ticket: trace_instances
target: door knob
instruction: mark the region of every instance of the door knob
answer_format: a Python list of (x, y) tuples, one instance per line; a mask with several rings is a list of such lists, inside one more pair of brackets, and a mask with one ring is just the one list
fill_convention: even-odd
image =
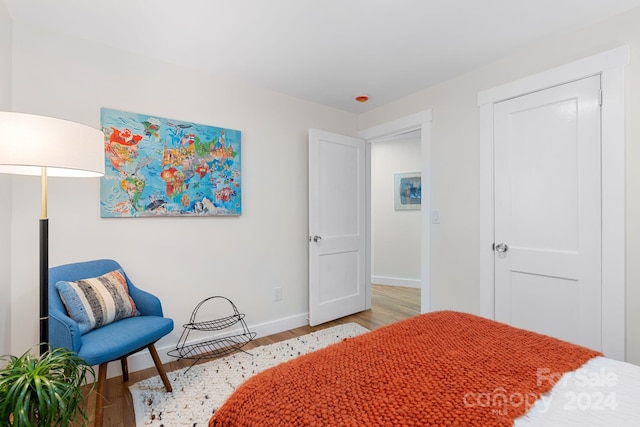
[(314, 235), (313, 237), (309, 236), (309, 242), (313, 241), (314, 242), (318, 242), (323, 238), (320, 236)]
[(497, 244), (495, 247), (496, 252), (502, 253), (507, 252), (508, 248), (508, 245), (504, 243), (499, 243), (501, 244)]

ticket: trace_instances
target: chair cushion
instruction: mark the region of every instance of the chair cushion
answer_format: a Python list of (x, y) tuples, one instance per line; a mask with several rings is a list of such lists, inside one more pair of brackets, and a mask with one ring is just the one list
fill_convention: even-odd
[(122, 358), (155, 342), (173, 330), (173, 319), (155, 316), (139, 316), (127, 318), (93, 330), (82, 336), (82, 344), (77, 354), (90, 365), (97, 365)]
[(90, 331), (116, 321), (138, 315), (135, 304), (128, 292), (127, 284), (122, 270), (115, 270), (98, 277), (84, 279), (72, 282), (66, 281), (58, 281), (55, 286), (70, 317), (78, 324), (81, 334), (85, 334)]

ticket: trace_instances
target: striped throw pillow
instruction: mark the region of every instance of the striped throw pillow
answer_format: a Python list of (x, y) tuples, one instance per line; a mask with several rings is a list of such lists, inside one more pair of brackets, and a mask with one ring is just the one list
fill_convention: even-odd
[(55, 285), (70, 317), (79, 325), (80, 333), (84, 334), (92, 330), (121, 319), (138, 315), (135, 304), (129, 295), (126, 280), (122, 270), (115, 270), (98, 277), (85, 279), (73, 282), (59, 281)]

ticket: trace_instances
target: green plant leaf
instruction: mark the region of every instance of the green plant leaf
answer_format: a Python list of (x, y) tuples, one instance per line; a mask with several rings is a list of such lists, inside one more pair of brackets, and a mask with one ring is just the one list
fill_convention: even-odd
[[(0, 375), (0, 426), (26, 427), (45, 426), (66, 427), (80, 415), (86, 426), (88, 419), (81, 405), (84, 398), (81, 387), (90, 373), (95, 378), (94, 370), (73, 352), (60, 348), (50, 349), (39, 357), (27, 352), (20, 357), (10, 356), (0, 356)], [(13, 416), (13, 425), (10, 421)]]

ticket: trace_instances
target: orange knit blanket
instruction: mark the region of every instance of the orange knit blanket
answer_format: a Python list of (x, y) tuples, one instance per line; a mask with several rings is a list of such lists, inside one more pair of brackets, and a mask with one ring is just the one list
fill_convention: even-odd
[(600, 353), (559, 340), (468, 314), (444, 311), (420, 315), (341, 342), (282, 364), (254, 376), (241, 385), (209, 421), (209, 427), (274, 426), (457, 426), (474, 427), (512, 426), (514, 419), (524, 414), (542, 394), (549, 391), (562, 373), (575, 370), (588, 360)]

